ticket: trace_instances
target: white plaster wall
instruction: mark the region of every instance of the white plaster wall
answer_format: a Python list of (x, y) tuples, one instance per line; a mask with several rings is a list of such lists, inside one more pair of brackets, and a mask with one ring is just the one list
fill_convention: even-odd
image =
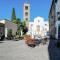
[[(46, 35), (44, 34), (47, 32), (48, 30), (49, 32), (49, 25), (48, 21), (44, 21), (44, 19), (43, 18), (38, 16), (38, 18), (37, 16), (34, 20), (34, 22), (29, 22), (29, 30), (33, 35), (38, 34), (40, 34), (42, 36)], [(40, 26), (40, 30), (39, 33), (37, 31), (37, 27), (35, 26), (39, 25)], [(47, 28), (47, 31), (44, 30), (46, 29), (44, 28)], [(44, 25), (47, 24), (47, 26)], [(39, 23), (38, 21), (39, 19)], [(31, 26), (32, 25), (34, 26)]]
[(14, 36), (17, 30), (17, 25), (9, 21), (5, 21), (5, 33), (7, 37), (7, 31), (8, 29), (12, 29), (12, 33)]
[[(43, 36), (44, 34), (44, 32), (42, 32), (44, 27), (44, 19), (43, 18), (38, 16), (38, 18), (37, 16), (34, 20), (34, 31), (36, 34), (40, 34), (42, 33)], [(39, 25), (40, 27), (40, 32), (38, 33), (37, 30), (36, 26)], [(39, 23), (38, 21), (39, 19)]]
[(34, 34), (34, 28), (33, 25), (34, 27), (34, 22), (29, 22), (29, 30), (30, 34)]

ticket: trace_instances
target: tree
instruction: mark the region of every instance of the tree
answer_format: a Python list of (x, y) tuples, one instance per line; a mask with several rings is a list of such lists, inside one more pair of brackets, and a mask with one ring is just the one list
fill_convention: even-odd
[(11, 17), (12, 22), (16, 24), (16, 18), (15, 9), (13, 7), (12, 14), (12, 19)]
[(22, 27), (22, 30), (24, 36), (28, 30), (27, 26), (26, 28), (26, 23), (27, 22), (23, 21), (21, 26), (19, 27)]
[(12, 33), (12, 29), (8, 29), (8, 34), (7, 35), (8, 39), (12, 39), (13, 37)]
[(0, 23), (0, 27), (4, 27), (4, 24), (2, 23)]
[(21, 19), (17, 18), (16, 21), (17, 26), (19, 26), (21, 22)]
[(17, 18), (17, 19), (16, 23), (18, 28), (17, 29), (17, 34), (20, 35), (20, 31), (22, 31), (20, 29), (21, 19)]
[(25, 35), (28, 30), (28, 27), (27, 29), (25, 21), (23, 21), (19, 23), (20, 19), (16, 19), (18, 20), (17, 25), (18, 25), (17, 34), (17, 35), (21, 36), (20, 35), (22, 36), (22, 34)]

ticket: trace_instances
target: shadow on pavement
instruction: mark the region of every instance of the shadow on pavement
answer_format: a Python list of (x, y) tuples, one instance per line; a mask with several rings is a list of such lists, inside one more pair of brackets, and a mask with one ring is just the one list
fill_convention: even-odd
[(60, 49), (56, 47), (56, 45), (55, 40), (51, 39), (50, 40), (48, 48), (49, 58), (49, 60), (60, 60)]
[(0, 41), (0, 43), (5, 43), (2, 41)]

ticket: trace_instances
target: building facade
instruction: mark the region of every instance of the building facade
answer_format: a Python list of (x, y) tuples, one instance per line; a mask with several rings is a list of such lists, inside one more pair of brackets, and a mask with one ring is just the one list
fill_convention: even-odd
[(50, 36), (53, 38), (59, 39), (60, 35), (60, 30), (59, 32), (60, 28), (60, 0), (52, 0), (52, 2), (49, 14), (49, 28)]
[(46, 35), (49, 30), (49, 25), (48, 21), (44, 21), (44, 19), (43, 18), (38, 16), (38, 17), (35, 18), (33, 22), (29, 22), (29, 33), (32, 35), (38, 35), (42, 36), (42, 37)]
[(4, 29), (3, 27), (4, 31), (0, 32), (1, 33), (5, 35), (6, 38), (8, 34), (8, 30), (11, 29), (12, 31), (12, 35), (15, 35), (17, 31), (17, 25), (11, 22), (12, 21), (4, 20), (0, 20), (0, 23), (3, 23), (4, 25)]
[(56, 17), (55, 12), (55, 0), (52, 0), (51, 2), (51, 6), (49, 14), (49, 27), (50, 37), (55, 38), (55, 31), (56, 33), (55, 28), (55, 22), (56, 20), (55, 15)]
[(29, 22), (29, 31), (31, 35), (34, 34), (34, 27), (33, 29), (34, 25), (34, 22)]
[(56, 34), (55, 35), (56, 39), (60, 39), (60, 0), (56, 0), (55, 6), (56, 10), (56, 21), (55, 25), (56, 29)]
[(44, 19), (41, 17), (36, 17), (34, 20), (34, 34), (38, 34), (42, 36), (44, 35)]
[(49, 37), (49, 22), (48, 21), (44, 21), (44, 35), (47, 36), (48, 35)]

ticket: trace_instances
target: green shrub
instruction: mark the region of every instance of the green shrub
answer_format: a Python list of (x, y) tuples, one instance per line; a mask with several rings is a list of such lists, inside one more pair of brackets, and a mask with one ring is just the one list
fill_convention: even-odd
[(12, 30), (13, 29), (8, 29), (7, 39), (8, 38), (9, 39), (13, 39)]

